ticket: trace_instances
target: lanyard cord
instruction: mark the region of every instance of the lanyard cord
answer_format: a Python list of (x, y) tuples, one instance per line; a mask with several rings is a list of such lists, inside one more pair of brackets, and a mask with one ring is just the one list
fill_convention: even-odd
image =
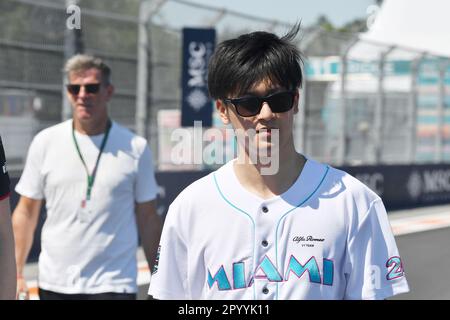
[(89, 171), (84, 159), (82, 155), (78, 144), (75, 135), (74, 123), (72, 126), (72, 135), (74, 143), (75, 146), (80, 159), (86, 171), (87, 177), (87, 185), (86, 200), (90, 200), (92, 188), (93, 187), (97, 171), (100, 159), (106, 144), (108, 137), (112, 124), (111, 120), (109, 118), (108, 120), (106, 130), (101, 145), (97, 159), (95, 165), (93, 169), (92, 174), (89, 174)]

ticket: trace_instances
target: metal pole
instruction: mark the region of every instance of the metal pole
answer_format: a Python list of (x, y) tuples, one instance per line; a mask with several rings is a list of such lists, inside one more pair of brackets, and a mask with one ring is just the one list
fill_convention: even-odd
[(346, 114), (347, 94), (346, 89), (347, 67), (347, 52), (341, 57), (341, 85), (340, 92), (341, 90), (340, 117), (340, 127), (338, 141), (339, 148), (338, 159), (338, 165), (344, 165), (346, 161), (347, 145), (346, 118)]
[[(226, 9), (227, 13), (231, 15), (236, 17), (241, 18), (252, 21), (256, 21), (266, 23), (276, 23), (276, 25), (285, 26), (285, 27), (292, 28), (293, 24), (291, 24), (275, 20), (264, 18), (258, 16), (252, 15), (238, 11), (237, 11)], [(171, 2), (173, 2), (186, 5), (191, 7), (195, 7), (201, 9), (217, 12), (218, 10), (222, 10), (222, 8), (220, 8), (213, 6), (188, 1), (184, 0), (171, 0)]]
[(221, 20), (226, 16), (227, 12), (227, 10), (223, 8), (221, 10), (220, 8), (217, 14), (217, 15), (210, 19), (206, 24), (207, 25), (211, 27), (215, 27), (220, 21)]
[(382, 154), (383, 140), (382, 142), (384, 123), (384, 111), (385, 99), (384, 84), (385, 72), (384, 70), (386, 57), (393, 51), (395, 47), (390, 47), (388, 50), (380, 54), (379, 62), (378, 67), (378, 85), (377, 100), (375, 112), (374, 117), (374, 129), (373, 133), (374, 137), (374, 147), (373, 163), (378, 164), (382, 161), (381, 152)]
[(138, 46), (137, 51), (138, 55), (137, 66), (136, 112), (135, 119), (135, 130), (138, 135), (145, 137), (147, 137), (146, 131), (147, 115), (147, 96), (148, 74), (148, 52), (149, 50), (147, 26), (147, 21), (149, 16), (148, 11), (148, 1), (141, 1), (139, 13), (138, 36)]
[(412, 61), (411, 68), (411, 86), (409, 98), (409, 122), (408, 129), (409, 127), (410, 136), (408, 140), (407, 153), (408, 154), (410, 163), (415, 163), (416, 158), (417, 140), (417, 97), (418, 91), (417, 80), (419, 71), (419, 67), (422, 61), (426, 57), (423, 55), (418, 58)]
[(341, 90), (340, 113), (339, 111), (340, 117), (340, 126), (338, 142), (339, 149), (338, 158), (338, 164), (343, 166), (346, 162), (347, 148), (347, 127), (346, 123), (347, 117), (346, 112), (347, 114), (347, 90), (346, 85), (348, 69), (347, 52), (342, 58), (341, 63), (342, 67), (341, 68)]
[[(83, 52), (83, 46), (81, 34), (81, 29), (70, 29), (66, 27), (64, 34), (64, 62), (71, 58), (75, 54)], [(66, 93), (65, 85), (67, 82), (67, 78), (65, 74), (63, 74), (63, 78), (62, 97), (62, 110), (61, 115), (62, 121), (69, 120), (72, 116), (72, 111), (71, 106)], [(66, 8), (78, 4), (78, 0), (66, 0)]]
[[(306, 68), (304, 65), (303, 72), (303, 82), (302, 87), (300, 91), (299, 112), (294, 121), (295, 131), (294, 143), (295, 143), (296, 150), (303, 154), (307, 154), (306, 146), (307, 140), (307, 130), (306, 109), (309, 104), (307, 94), (307, 88), (308, 84), (307, 81)], [(309, 38), (306, 41), (303, 37), (298, 45), (303, 52), (306, 52), (311, 42), (316, 39), (319, 34), (321, 33), (321, 29), (316, 29), (312, 31), (312, 34), (308, 34)]]
[(442, 60), (438, 62), (439, 72), (439, 93), (437, 111), (437, 119), (436, 142), (436, 148), (435, 161), (440, 164), (443, 160), (443, 138), (444, 130), (445, 104), (445, 75), (448, 64), (448, 61)]
[(296, 148), (300, 153), (305, 154), (306, 152), (305, 148), (306, 138), (306, 123), (305, 119), (306, 113), (306, 96), (307, 84), (306, 77), (304, 77), (302, 86), (303, 86), (300, 90), (299, 112), (294, 122), (295, 130), (295, 135), (294, 140), (296, 144)]
[(358, 42), (359, 38), (354, 38), (349, 44), (343, 51), (341, 58), (341, 68), (340, 73), (341, 77), (340, 100), (340, 122), (340, 128), (338, 138), (338, 146), (339, 144), (337, 159), (338, 165), (343, 165), (346, 163), (347, 147), (347, 127), (346, 123), (347, 117), (347, 91), (346, 84), (348, 69), (348, 55), (351, 48)]
[(151, 80), (151, 72), (152, 68), (151, 57), (151, 45), (150, 45), (148, 29), (151, 18), (167, 0), (141, 0), (140, 4), (138, 30), (138, 44), (137, 51), (138, 55), (137, 60), (137, 77), (136, 100), (135, 130), (137, 134), (148, 139), (148, 107), (147, 109), (148, 98), (151, 93), (149, 89), (149, 83)]

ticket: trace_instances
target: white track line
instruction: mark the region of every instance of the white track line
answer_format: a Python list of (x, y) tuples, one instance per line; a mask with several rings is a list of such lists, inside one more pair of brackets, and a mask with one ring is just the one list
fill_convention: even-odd
[(414, 233), (425, 231), (438, 229), (443, 228), (450, 227), (450, 212), (439, 212), (441, 213), (427, 214), (419, 216), (407, 217), (395, 219), (391, 219), (390, 222), (394, 235), (397, 236)]

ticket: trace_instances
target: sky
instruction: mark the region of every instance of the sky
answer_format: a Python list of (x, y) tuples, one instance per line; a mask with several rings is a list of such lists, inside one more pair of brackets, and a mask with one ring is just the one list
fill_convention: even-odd
[(375, 4), (375, 0), (189, 0), (189, 1), (232, 10), (266, 18), (279, 20), (291, 23), (301, 20), (303, 25), (307, 26), (315, 22), (320, 15), (326, 15), (333, 24), (338, 27), (357, 18), (368, 17), (367, 8), (371, 5)]

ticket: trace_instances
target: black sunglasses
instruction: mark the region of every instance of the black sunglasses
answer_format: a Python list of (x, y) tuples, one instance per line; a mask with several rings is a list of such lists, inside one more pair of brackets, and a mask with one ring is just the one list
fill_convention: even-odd
[(94, 94), (98, 93), (101, 84), (100, 83), (97, 83), (93, 84), (87, 84), (83, 85), (75, 84), (69, 84), (66, 86), (68, 91), (72, 94), (77, 95), (78, 95), (80, 91), (82, 86), (84, 86), (86, 93)]
[(274, 93), (264, 97), (247, 97), (231, 99), (222, 99), (225, 103), (230, 103), (235, 106), (236, 111), (240, 116), (245, 117), (250, 117), (259, 114), (262, 108), (263, 102), (267, 102), (272, 112), (277, 113), (282, 113), (290, 110), (293, 106), (296, 90), (286, 91)]

